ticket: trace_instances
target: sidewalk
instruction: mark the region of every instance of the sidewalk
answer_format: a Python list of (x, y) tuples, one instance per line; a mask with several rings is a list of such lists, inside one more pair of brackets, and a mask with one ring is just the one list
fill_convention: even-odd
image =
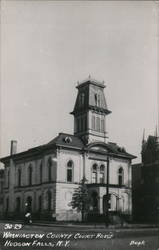
[(85, 228), (92, 229), (144, 229), (149, 228), (147, 229), (154, 228), (152, 229), (156, 228), (159, 229), (159, 224), (130, 224), (126, 223), (122, 225), (120, 224), (113, 225), (109, 225), (107, 228), (104, 223), (87, 223), (89, 224), (83, 223), (72, 223), (62, 222), (56, 223), (58, 222), (39, 221), (34, 221), (32, 225), (41, 226), (58, 227), (76, 228), (87, 229)]
[[(130, 230), (135, 230), (140, 229), (138, 230), (147, 229), (159, 229), (159, 224), (134, 224), (124, 223), (123, 225), (119, 224), (112, 225), (111, 223), (107, 228), (104, 223), (88, 223), (64, 222), (59, 222), (47, 221), (43, 221), (33, 220), (32, 226), (57, 227), (65, 228), (88, 229), (102, 229), (109, 230), (118, 229), (125, 230), (123, 229)], [(24, 221), (20, 220), (0, 220), (1, 223), (15, 223), (13, 224), (19, 223), (24, 224)]]

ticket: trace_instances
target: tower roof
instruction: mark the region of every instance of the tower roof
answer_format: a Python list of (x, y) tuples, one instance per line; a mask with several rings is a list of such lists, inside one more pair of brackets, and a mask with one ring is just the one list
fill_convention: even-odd
[(74, 109), (71, 113), (72, 114), (82, 113), (83, 112), (87, 110), (92, 110), (92, 109), (98, 112), (102, 112), (106, 114), (108, 114), (112, 112), (109, 110), (108, 109), (104, 93), (104, 89), (105, 87), (104, 82), (100, 82), (90, 77), (89, 78), (79, 83), (78, 84), (76, 87), (78, 89), (78, 93), (75, 104)]

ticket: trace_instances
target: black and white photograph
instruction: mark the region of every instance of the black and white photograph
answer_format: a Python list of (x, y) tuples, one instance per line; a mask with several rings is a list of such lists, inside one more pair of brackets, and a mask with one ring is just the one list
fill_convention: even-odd
[(159, 1), (110, 1), (24, 0), (1, 0), (0, 5), (0, 38), (0, 69), (1, 73), (0, 80), (0, 250), (59, 250), (72, 249), (83, 250), (134, 250), (138, 249), (159, 250)]

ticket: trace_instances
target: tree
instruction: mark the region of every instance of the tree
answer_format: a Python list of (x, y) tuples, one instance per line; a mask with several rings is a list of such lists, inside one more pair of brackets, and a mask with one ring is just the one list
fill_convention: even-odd
[(89, 194), (88, 192), (87, 185), (85, 184), (87, 180), (84, 178), (83, 178), (80, 183), (79, 187), (75, 189), (74, 194), (73, 192), (72, 200), (69, 205), (72, 206), (73, 209), (77, 209), (78, 212), (81, 212), (82, 217), (82, 221), (84, 221), (85, 217), (85, 213), (89, 210), (90, 200)]

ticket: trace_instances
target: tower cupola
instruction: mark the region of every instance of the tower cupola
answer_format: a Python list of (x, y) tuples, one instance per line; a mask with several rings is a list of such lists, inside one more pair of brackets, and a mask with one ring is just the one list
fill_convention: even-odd
[(106, 116), (112, 112), (108, 110), (106, 101), (104, 93), (104, 89), (105, 87), (104, 82), (100, 82), (95, 80), (90, 77), (88, 79), (80, 83), (78, 83), (77, 87), (78, 91), (74, 109), (74, 110), (70, 113), (74, 115), (74, 134), (77, 136), (81, 137), (85, 143), (89, 143), (95, 141), (103, 141), (105, 142), (107, 137), (106, 134)]

